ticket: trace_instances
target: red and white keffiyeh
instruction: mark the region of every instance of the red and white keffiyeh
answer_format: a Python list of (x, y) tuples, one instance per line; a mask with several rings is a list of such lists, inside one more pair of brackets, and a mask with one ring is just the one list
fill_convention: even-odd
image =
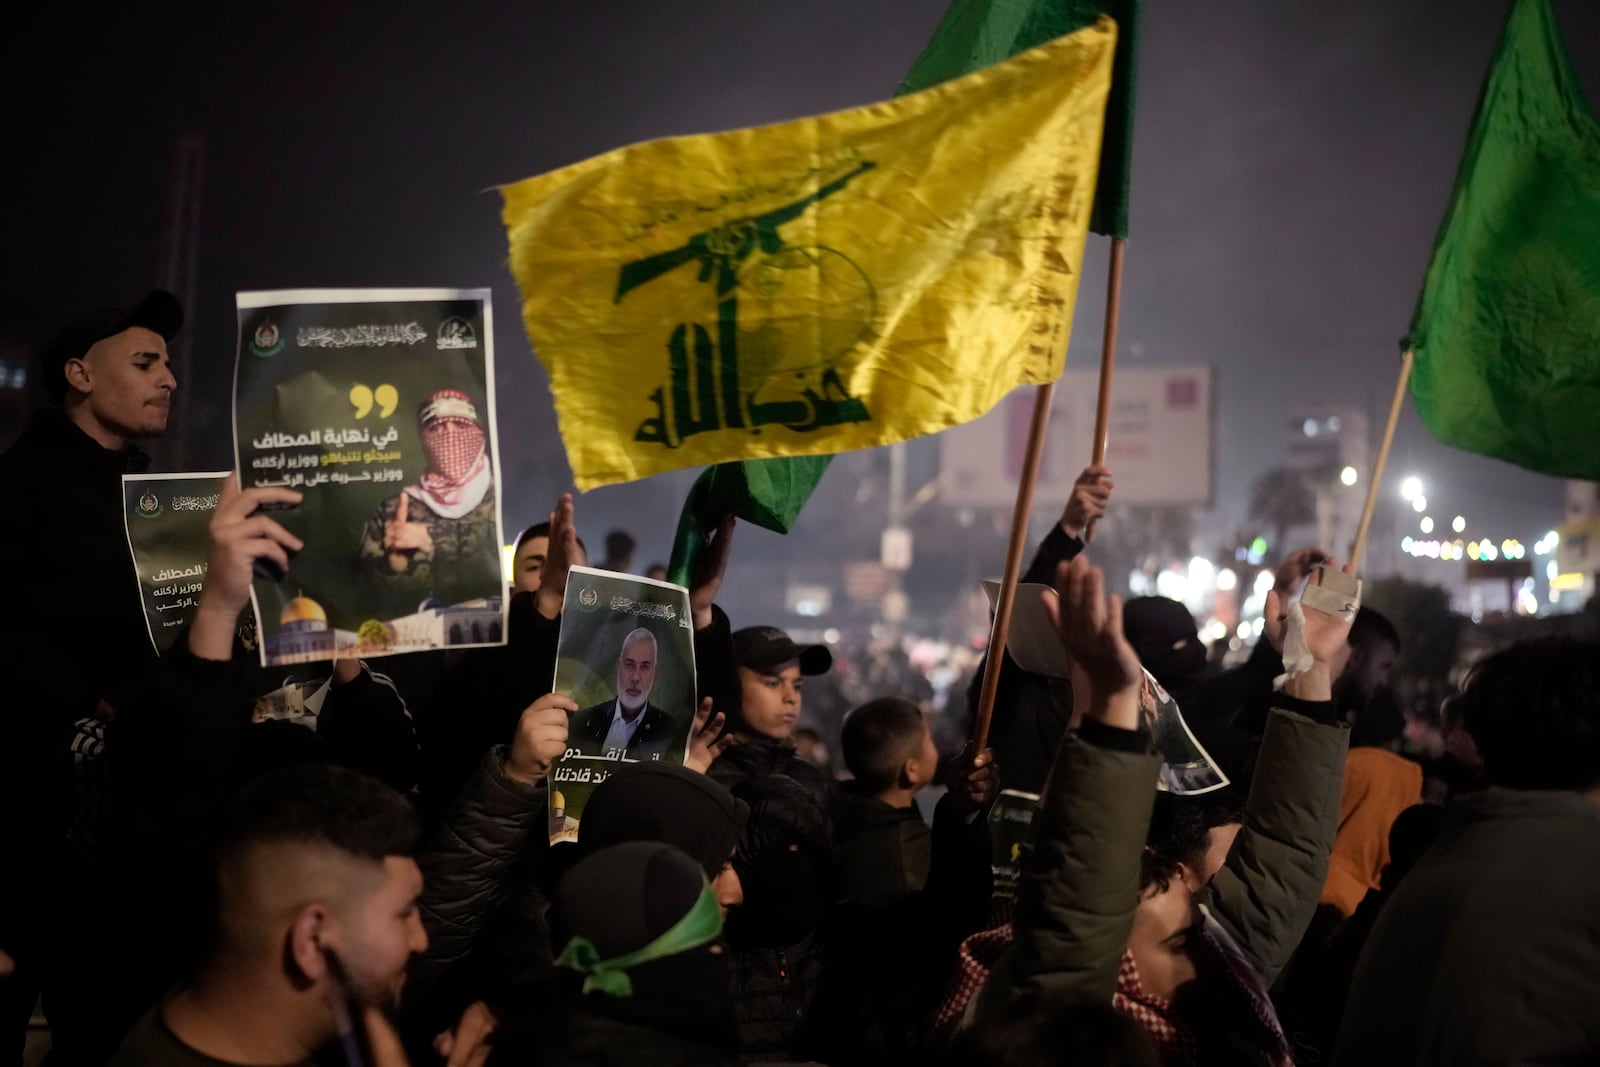
[(489, 492), (493, 482), (486, 451), (486, 434), (477, 421), (477, 412), (469, 397), (457, 390), (441, 390), (431, 396), (421, 411), (421, 437), (428, 467), (417, 485), (407, 486), (406, 492), (444, 518), (460, 518), (478, 506)]

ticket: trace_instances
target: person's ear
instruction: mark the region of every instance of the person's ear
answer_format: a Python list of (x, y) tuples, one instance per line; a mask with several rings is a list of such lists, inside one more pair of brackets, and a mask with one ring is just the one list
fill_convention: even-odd
[(308, 984), (318, 981), (326, 975), (328, 966), (324, 951), (330, 918), (326, 908), (319, 904), (308, 904), (295, 915), (289, 930), (286, 948), (286, 961), (297, 979)]
[(919, 787), (924, 783), (920, 774), (916, 757), (911, 757), (904, 761), (899, 772), (899, 787), (907, 789), (914, 789)]
[(77, 392), (88, 394), (92, 392), (92, 379), (84, 358), (72, 358), (67, 361), (62, 372), (70, 387)]

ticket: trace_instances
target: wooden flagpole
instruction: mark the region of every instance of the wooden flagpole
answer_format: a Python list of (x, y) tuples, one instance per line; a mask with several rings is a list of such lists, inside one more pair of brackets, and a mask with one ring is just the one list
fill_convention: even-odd
[[(1107, 288), (1106, 306), (1092, 456), (1092, 464), (1097, 466), (1104, 463), (1107, 451), (1112, 384), (1120, 308), (1120, 300), (1125, 240), (1116, 236), (1111, 243)], [(1091, 520), (1084, 531), (1085, 543), (1093, 540), (1095, 521)]]
[(1408, 349), (1402, 355), (1401, 366), (1384, 433), (1370, 477), (1366, 499), (1349, 561), (1352, 566), (1358, 566), (1364, 551), (1387, 459), (1392, 443), (1414, 361), (1413, 352)]
[(982, 688), (973, 731), (976, 751), (981, 752), (986, 747), (1009, 630), (1037, 477), (1042, 455), (1055, 383), (1046, 383), (1037, 387), (1023, 467), (1021, 472), (1012, 521), (1006, 559), (986, 656)]

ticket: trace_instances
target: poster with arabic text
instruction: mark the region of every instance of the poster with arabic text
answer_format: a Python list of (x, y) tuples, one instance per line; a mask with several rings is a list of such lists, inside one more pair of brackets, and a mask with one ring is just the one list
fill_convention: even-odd
[(283, 575), (259, 572), (252, 588), (264, 666), (504, 643), (505, 591), (501, 559), (500, 468), (496, 433), (491, 302), (488, 289), (391, 289), (239, 292), (234, 412), (235, 451), (244, 488), (280, 485), (304, 494), (300, 502), (271, 515), (305, 543)]

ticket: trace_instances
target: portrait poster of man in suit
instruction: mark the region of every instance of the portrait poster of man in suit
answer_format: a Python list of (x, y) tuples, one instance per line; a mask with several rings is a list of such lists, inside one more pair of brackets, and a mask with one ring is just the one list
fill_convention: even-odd
[(589, 794), (622, 763), (659, 761), (683, 763), (697, 703), (692, 623), (687, 590), (661, 581), (584, 567), (572, 567), (565, 590), (553, 691), (570, 697), (580, 709), (572, 714), (566, 751), (552, 769), (550, 840), (575, 840), (584, 804)]

